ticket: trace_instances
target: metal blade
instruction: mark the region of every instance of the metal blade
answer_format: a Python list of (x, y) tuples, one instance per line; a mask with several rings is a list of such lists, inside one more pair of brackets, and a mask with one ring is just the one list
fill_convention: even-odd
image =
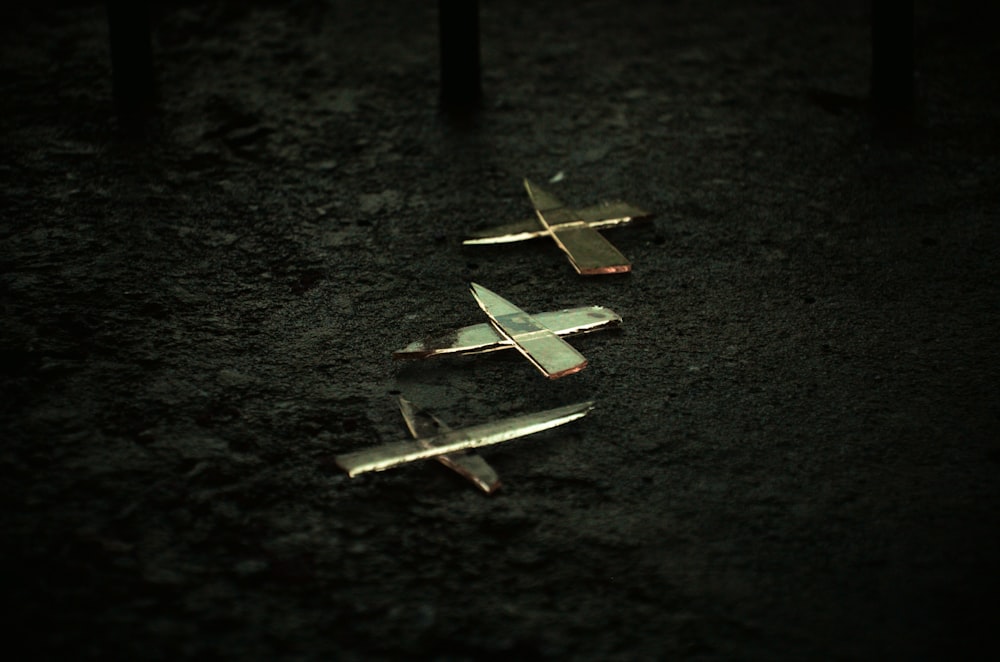
[(587, 359), (570, 345), (515, 305), (484, 287), (472, 282), (471, 291), (478, 304), (489, 317), (500, 333), (510, 339), (519, 351), (548, 378), (554, 379), (580, 371), (587, 366)]
[(397, 402), (408, 430), (415, 439), (428, 438), (451, 430), (448, 426), (425, 410), (420, 409), (407, 399), (401, 396), (397, 396)]
[(593, 228), (611, 227), (627, 223), (632, 220), (651, 216), (651, 213), (626, 202), (618, 201), (612, 201), (593, 206), (576, 209), (576, 213)]
[(547, 231), (540, 227), (536, 219), (531, 218), (490, 228), (484, 231), (471, 233), (469, 238), (463, 240), (463, 245), (478, 245), (511, 243), (548, 235)]
[(368, 472), (386, 470), (406, 463), (438, 456), (466, 449), (487, 446), (559, 426), (585, 416), (595, 406), (592, 401), (575, 404), (447, 432), (417, 441), (398, 442), (381, 445), (371, 449), (335, 456), (335, 462), (352, 477)]
[[(483, 353), (514, 348), (513, 341), (499, 333), (490, 322), (460, 328), (445, 335), (415, 342), (393, 353), (395, 359), (419, 359), (449, 354), (460, 355)], [(559, 336), (569, 336), (594, 332), (621, 324), (622, 318), (615, 311), (599, 306), (589, 306), (534, 314), (533, 319)]]
[[(583, 275), (595, 275), (627, 272), (631, 270), (631, 262), (598, 232), (582, 221), (577, 224), (569, 225), (551, 226), (551, 233), (558, 246), (566, 253), (577, 272)], [(543, 218), (540, 212), (538, 217)]]
[[(493, 468), (479, 455), (471, 451), (457, 451), (449, 454), (436, 456), (436, 460), (465, 478), (487, 494), (493, 494), (501, 485), (499, 477)], [(412, 402), (400, 396), (398, 402), (402, 414), (409, 430), (418, 442), (426, 444), (426, 438), (451, 430), (448, 426), (429, 413), (416, 407)]]
[(524, 185), (535, 208), (540, 224), (550, 233), (557, 244), (567, 255), (577, 272), (583, 275), (592, 275), (627, 272), (631, 270), (631, 264), (617, 249), (585, 221), (581, 219), (578, 213), (564, 206), (553, 196), (533, 185), (525, 178)]
[[(532, 218), (491, 228), (487, 230), (471, 233), (469, 237), (462, 241), (463, 245), (481, 245), (511, 243), (550, 235), (548, 231), (539, 226), (538, 218)], [(596, 229), (616, 227), (630, 223), (634, 219), (648, 217), (651, 213), (624, 202), (614, 201), (575, 210), (576, 214), (592, 228)]]
[(567, 207), (561, 201), (552, 194), (531, 183), (526, 177), (523, 182), (534, 207), (537, 212), (545, 212)]

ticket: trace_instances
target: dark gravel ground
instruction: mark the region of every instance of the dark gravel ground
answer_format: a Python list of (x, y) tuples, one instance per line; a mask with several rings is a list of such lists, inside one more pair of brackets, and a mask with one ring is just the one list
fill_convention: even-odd
[[(9, 650), (26, 643), (27, 659), (497, 659), (517, 656), (583, 659), (934, 659), (997, 649), (1000, 466), (997, 335), (1000, 307), (997, 41), (994, 17), (940, 3), (917, 5), (917, 52), (921, 98), (915, 134), (890, 145), (874, 139), (866, 112), (869, 66), (868, 2), (483, 2), (484, 109), (471, 125), (439, 116), (434, 3), (291, 2), (164, 2), (153, 21), (160, 100), (145, 141), (122, 135), (112, 116), (105, 16), (99, 3), (44, 3), (2, 13), (2, 141), (2, 547)], [(389, 353), (417, 338), (483, 319), (466, 287), (474, 279), (533, 311), (599, 303), (623, 314), (625, 329), (575, 341), (592, 363), (580, 374), (549, 383), (516, 355), (395, 364)], [(486, 498), (433, 462), (350, 480), (333, 466), (333, 455), (407, 436), (391, 395), (400, 391), (456, 426), (593, 397), (599, 409), (572, 426), (484, 451), (506, 482), (501, 494)], [(622, 197), (658, 213), (654, 220), (606, 233), (636, 265), (628, 276), (578, 278), (551, 242), (463, 249), (464, 232), (530, 214), (521, 177), (544, 182), (562, 172), (552, 191), (579, 206)]]

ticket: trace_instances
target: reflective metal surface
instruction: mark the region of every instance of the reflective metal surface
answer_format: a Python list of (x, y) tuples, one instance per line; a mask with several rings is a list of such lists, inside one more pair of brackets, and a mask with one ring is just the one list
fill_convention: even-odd
[(573, 211), (552, 195), (525, 179), (524, 185), (535, 208), (539, 221), (545, 229), (549, 231), (559, 247), (566, 253), (577, 272), (584, 275), (591, 275), (626, 272), (631, 270), (631, 264), (619, 251), (598, 232), (592, 228)]
[(494, 324), (498, 331), (512, 341), (515, 347), (548, 378), (555, 379), (580, 371), (587, 366), (587, 359), (574, 348), (522, 310), (502, 297), (480, 285), (472, 282), (471, 291), (477, 302)]
[[(472, 451), (465, 450), (437, 456), (436, 460), (465, 478), (487, 494), (493, 494), (501, 485), (499, 477), (493, 468), (480, 456)], [(440, 433), (450, 431), (449, 427), (431, 414), (414, 406), (409, 400), (399, 396), (398, 403), (408, 429), (418, 442), (427, 445), (426, 439)]]
[(466, 449), (483, 447), (553, 428), (583, 417), (593, 409), (594, 402), (589, 401), (575, 404), (438, 434), (415, 441), (389, 443), (365, 450), (336, 456), (334, 461), (352, 477), (368, 472), (386, 470), (406, 463), (452, 453)]
[(615, 202), (578, 209), (569, 208), (553, 195), (525, 179), (524, 185), (536, 210), (537, 220), (525, 220), (500, 226), (483, 232), (474, 233), (462, 243), (468, 245), (508, 243), (544, 236), (551, 236), (568, 257), (579, 274), (588, 275), (626, 272), (631, 270), (631, 263), (613, 246), (596, 229), (625, 224), (636, 218), (650, 216), (649, 212), (623, 202)]
[[(415, 342), (393, 353), (395, 359), (418, 359), (444, 355), (461, 355), (482, 353), (514, 348), (513, 342), (507, 337), (498, 332), (491, 323), (484, 323), (460, 328), (446, 335)], [(540, 313), (532, 315), (534, 320), (559, 336), (569, 336), (593, 332), (617, 326), (622, 322), (621, 317), (612, 310), (599, 306), (588, 306)]]
[[(469, 238), (462, 242), (466, 245), (477, 245), (509, 243), (550, 235), (549, 231), (540, 226), (536, 217), (494, 227), (484, 231), (471, 233)], [(575, 210), (580, 219), (586, 222), (593, 229), (607, 228), (625, 225), (636, 219), (651, 216), (649, 212), (624, 202), (615, 201)]]

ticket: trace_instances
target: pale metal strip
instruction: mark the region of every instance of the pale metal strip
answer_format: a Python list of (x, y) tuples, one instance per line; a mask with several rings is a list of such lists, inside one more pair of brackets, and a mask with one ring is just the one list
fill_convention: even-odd
[[(393, 353), (395, 359), (419, 359), (449, 354), (460, 355), (483, 353), (513, 348), (514, 344), (508, 337), (504, 336), (490, 323), (481, 323), (460, 328), (445, 335), (414, 342), (404, 348)], [(614, 311), (602, 306), (588, 306), (576, 308), (545, 312), (532, 315), (533, 319), (559, 336), (569, 336), (594, 332), (620, 324), (623, 319)]]
[(407, 463), (467, 449), (488, 446), (556, 427), (585, 416), (594, 406), (592, 400), (544, 411), (509, 418), (502, 421), (486, 423), (459, 430), (450, 431), (417, 441), (395, 442), (360, 451), (335, 456), (335, 462), (352, 477), (371, 471), (382, 471)]
[[(437, 456), (436, 460), (471, 482), (486, 494), (493, 494), (501, 485), (498, 474), (481, 456), (472, 451), (465, 450)], [(398, 397), (398, 403), (408, 429), (418, 442), (429, 447), (427, 439), (439, 433), (452, 431), (447, 425), (429, 413), (416, 407), (413, 403), (402, 397)]]
[(532, 317), (510, 302), (493, 292), (473, 282), (470, 289), (477, 302), (495, 325), (499, 332), (509, 338), (520, 352), (548, 378), (554, 379), (580, 371), (587, 366), (587, 359), (568, 343), (537, 322)]
[(576, 271), (583, 275), (592, 275), (627, 272), (631, 270), (631, 264), (619, 251), (598, 232), (590, 227), (576, 212), (562, 204), (557, 198), (525, 179), (524, 186), (535, 208), (538, 219), (545, 230), (549, 232), (560, 248), (569, 258)]

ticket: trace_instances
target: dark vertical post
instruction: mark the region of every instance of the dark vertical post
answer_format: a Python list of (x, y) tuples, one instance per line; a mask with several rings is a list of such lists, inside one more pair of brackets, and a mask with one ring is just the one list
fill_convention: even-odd
[(877, 130), (907, 130), (912, 124), (914, 108), (914, 0), (872, 0), (872, 63), (871, 96), (872, 109)]
[(441, 91), (441, 106), (446, 110), (471, 110), (477, 107), (481, 101), (479, 22), (479, 0), (439, 0), (438, 7), (439, 13)]
[(153, 98), (153, 73), (148, 2), (144, 0), (108, 0), (107, 5), (114, 105), (120, 120), (128, 124), (133, 124), (143, 119), (151, 107)]

